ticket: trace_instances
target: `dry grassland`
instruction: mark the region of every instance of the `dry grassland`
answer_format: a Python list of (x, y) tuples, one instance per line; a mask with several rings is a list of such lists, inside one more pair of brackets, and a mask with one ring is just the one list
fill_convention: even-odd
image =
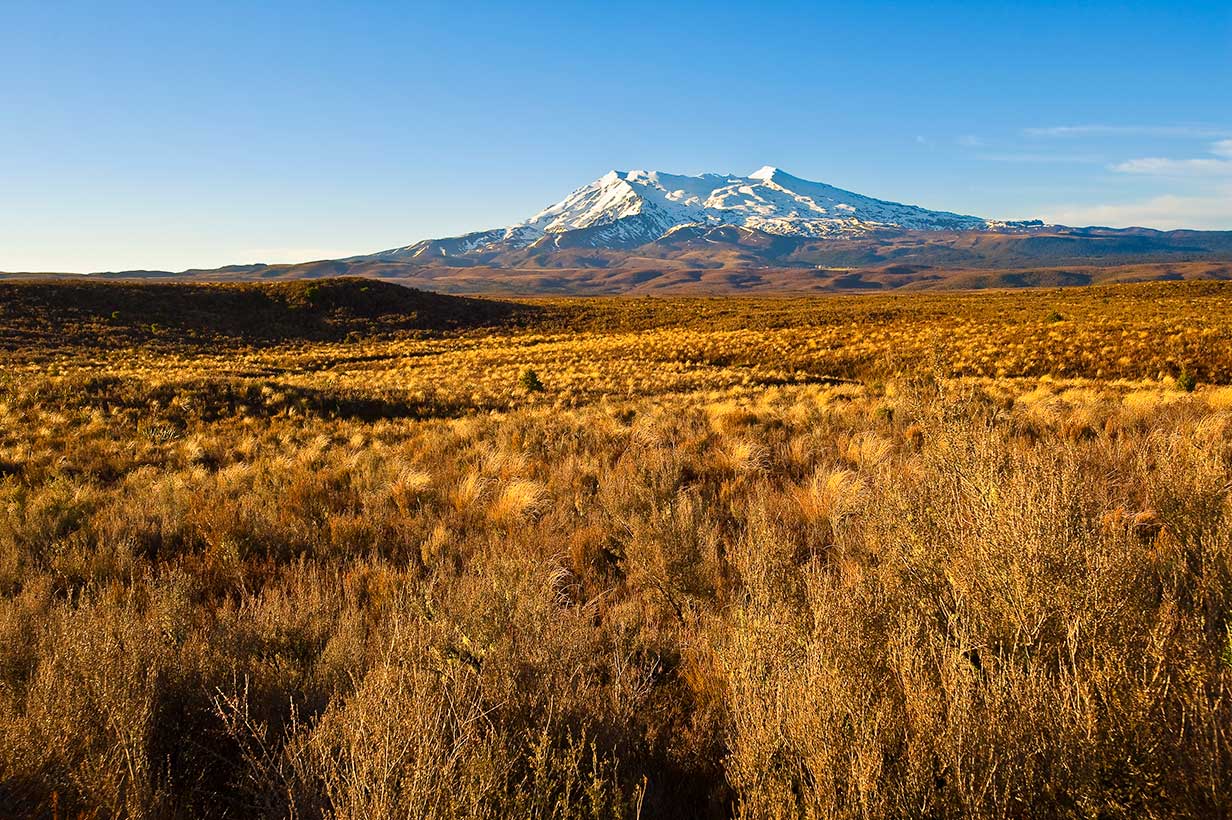
[(91, 314), (57, 325), (54, 308), (11, 313), (0, 392), (0, 812), (16, 817), (579, 818), (1220, 817), (1232, 806), (1232, 386), (1232, 289), (1213, 282), (1053, 291), (789, 300), (566, 300), (523, 303), (476, 328), (351, 327), (313, 339), (184, 338), (171, 319), (151, 328)]

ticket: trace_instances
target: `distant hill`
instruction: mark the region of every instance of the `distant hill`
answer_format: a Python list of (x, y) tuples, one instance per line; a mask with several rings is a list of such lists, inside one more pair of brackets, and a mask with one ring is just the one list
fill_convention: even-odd
[(174, 342), (242, 340), (245, 344), (300, 339), (324, 340), (345, 338), (352, 333), (368, 335), (423, 331), (449, 331), (516, 321), (534, 309), (506, 302), (429, 293), (389, 283), (356, 278), (260, 283), (231, 283), (87, 281), (74, 280), (0, 282), (0, 348), (22, 346), (44, 340), (90, 344), (168, 340)]

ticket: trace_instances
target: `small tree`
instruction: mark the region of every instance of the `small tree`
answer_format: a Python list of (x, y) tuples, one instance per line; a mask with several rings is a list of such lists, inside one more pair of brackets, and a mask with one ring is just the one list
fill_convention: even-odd
[(520, 383), (527, 391), (532, 393), (545, 391), (545, 387), (535, 370), (528, 368), (522, 374), (520, 378)]
[(1182, 370), (1176, 378), (1175, 384), (1178, 389), (1184, 392), (1191, 393), (1196, 389), (1196, 378), (1186, 370)]

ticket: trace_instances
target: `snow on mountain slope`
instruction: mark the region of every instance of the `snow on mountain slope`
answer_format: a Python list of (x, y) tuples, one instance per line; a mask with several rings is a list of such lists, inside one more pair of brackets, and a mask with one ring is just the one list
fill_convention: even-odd
[(435, 257), (461, 256), (472, 253), (504, 250), (520, 248), (531, 244), (542, 237), (542, 232), (524, 225), (478, 231), (455, 237), (419, 241), (407, 246), (367, 256), (354, 257), (358, 259), (374, 257), (428, 260)]
[(986, 219), (938, 211), (871, 198), (825, 184), (804, 180), (772, 167), (764, 167), (750, 176), (755, 184), (738, 183), (714, 192), (707, 204), (712, 208), (744, 214), (744, 220), (724, 220), (776, 234), (817, 237), (832, 236), (855, 236), (884, 228), (898, 228), (910, 230), (961, 230), (986, 228)]
[(871, 198), (822, 183), (802, 179), (767, 165), (747, 177), (718, 174), (687, 176), (646, 170), (612, 171), (518, 225), (439, 240), (428, 240), (376, 255), (381, 257), (418, 258), (488, 254), (523, 248), (545, 249), (569, 247), (632, 248), (651, 242), (685, 225), (710, 226), (733, 225), (774, 235), (803, 238), (852, 238), (879, 232), (902, 230), (1001, 230), (1036, 226), (1040, 223), (1005, 223)]

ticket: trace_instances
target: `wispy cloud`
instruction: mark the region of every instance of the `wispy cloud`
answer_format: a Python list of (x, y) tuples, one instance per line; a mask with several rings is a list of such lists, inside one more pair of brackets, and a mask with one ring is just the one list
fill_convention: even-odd
[(1025, 135), (1035, 137), (1131, 136), (1175, 137), (1179, 138), (1212, 139), (1229, 136), (1232, 132), (1232, 127), (1220, 127), (1205, 125), (1129, 125), (1082, 124), (1029, 128), (1022, 130)]
[(1184, 228), (1214, 230), (1232, 230), (1232, 186), (1217, 191), (1214, 195), (1187, 196), (1169, 194), (1129, 203), (1088, 205), (1064, 204), (1042, 209), (1042, 216), (1048, 222), (1075, 226), (1146, 227), (1168, 230)]
[(1113, 165), (1112, 170), (1124, 173), (1177, 177), (1196, 177), (1208, 179), (1219, 177), (1232, 176), (1232, 139), (1213, 142), (1208, 148), (1213, 157), (1184, 158), (1150, 157), (1132, 159)]
[(1179, 159), (1158, 157), (1148, 157), (1133, 159), (1113, 165), (1112, 170), (1125, 173), (1148, 175), (1183, 177), (1196, 177), (1227, 176), (1232, 175), (1232, 159), (1200, 158)]
[(958, 145), (966, 147), (979, 147), (985, 144), (983, 139), (976, 135), (969, 134), (960, 136), (956, 139)]
[(978, 155), (978, 159), (996, 162), (1019, 163), (1034, 163), (1045, 164), (1049, 163), (1072, 164), (1097, 164), (1105, 161), (1104, 157), (1091, 154), (1065, 154), (1030, 152), (1005, 152), (1001, 153), (987, 153)]

